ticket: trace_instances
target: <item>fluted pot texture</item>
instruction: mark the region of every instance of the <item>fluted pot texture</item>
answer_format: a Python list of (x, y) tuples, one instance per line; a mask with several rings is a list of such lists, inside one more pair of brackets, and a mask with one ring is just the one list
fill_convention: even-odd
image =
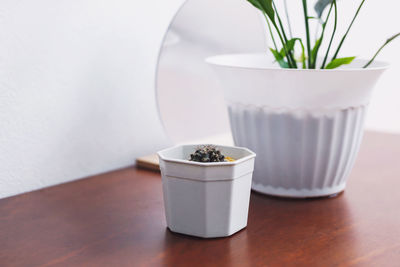
[(380, 76), (388, 65), (382, 62), (376, 62), (369, 68), (363, 69), (364, 60), (357, 60), (350, 65), (339, 69), (330, 70), (281, 69), (265, 54), (236, 54), (211, 57), (205, 61), (215, 66), (216, 73), (222, 83), (229, 113), (232, 133), (235, 145), (249, 148), (257, 154), (253, 177), (252, 190), (271, 195), (297, 198), (329, 196), (343, 191), (356, 159), (362, 139), (364, 124), (371, 93)]

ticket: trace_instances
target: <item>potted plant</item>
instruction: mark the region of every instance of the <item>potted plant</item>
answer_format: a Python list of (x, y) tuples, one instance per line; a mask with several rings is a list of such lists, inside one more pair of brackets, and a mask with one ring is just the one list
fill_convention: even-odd
[(254, 164), (255, 154), (246, 148), (222, 146), (214, 146), (182, 145), (158, 152), (162, 177), (163, 192), (167, 224), (168, 228), (174, 232), (206, 238), (229, 236), (246, 227), (247, 223), (248, 210)]
[[(259, 154), (256, 161), (252, 188), (256, 191), (267, 194), (288, 197), (316, 197), (333, 195), (343, 191), (357, 155), (363, 134), (363, 126), (371, 92), (379, 77), (387, 67), (386, 63), (374, 61), (376, 57), (383, 48), (400, 34), (395, 35), (387, 40), (371, 60), (354, 59), (355, 57), (339, 57), (340, 50), (365, 1), (362, 1), (346, 32), (338, 41), (338, 46), (333, 50), (333, 42), (336, 38), (337, 10), (336, 0), (321, 0), (316, 2), (315, 9), (321, 30), (312, 47), (308, 21), (315, 18), (310, 16), (306, 0), (302, 0), (306, 33), (305, 40), (297, 37), (291, 37), (286, 34), (288, 27), (282, 21), (277, 8), (273, 0), (247, 0), (254, 6), (261, 11), (266, 20), (273, 46), (270, 50), (273, 57), (263, 54), (240, 54), (213, 56), (205, 61), (213, 65), (223, 83), (229, 112), (232, 132), (236, 145), (247, 147)], [(325, 30), (329, 20), (333, 25), (333, 31), (328, 35)], [(322, 42), (327, 42), (327, 49), (322, 54), (320, 49)]]

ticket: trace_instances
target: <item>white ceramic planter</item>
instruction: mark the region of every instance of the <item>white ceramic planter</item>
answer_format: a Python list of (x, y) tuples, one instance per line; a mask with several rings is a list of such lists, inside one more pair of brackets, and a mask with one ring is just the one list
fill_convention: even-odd
[(255, 156), (253, 152), (245, 148), (218, 146), (222, 153), (237, 160), (233, 162), (209, 163), (200, 163), (187, 160), (199, 145), (183, 145), (164, 150), (158, 153), (160, 161), (160, 166), (162, 177), (164, 200), (167, 224), (169, 229), (174, 232), (206, 238), (222, 237), (231, 235), (247, 226), (248, 210)]
[(352, 65), (334, 70), (303, 70), (281, 69), (270, 62), (274, 61), (269, 56), (258, 54), (242, 54), (240, 55), (226, 55), (209, 58), (207, 62), (216, 66), (217, 73), (224, 84), (226, 98), (228, 106), (233, 137), (236, 145), (248, 147), (258, 154), (256, 161), (252, 188), (256, 191), (272, 195), (290, 197), (316, 197), (333, 195), (345, 189), (347, 179), (355, 161), (362, 140), (364, 120), (372, 89), (387, 65), (378, 61), (367, 69), (362, 69), (363, 60), (355, 61)]

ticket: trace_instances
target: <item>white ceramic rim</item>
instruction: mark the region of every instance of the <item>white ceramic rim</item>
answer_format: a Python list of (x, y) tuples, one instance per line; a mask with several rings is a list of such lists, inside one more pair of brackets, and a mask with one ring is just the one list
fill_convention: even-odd
[[(183, 145), (179, 145), (165, 149), (156, 153), (163, 160), (167, 162), (172, 162), (184, 164), (201, 166), (206, 167), (228, 166), (231, 166), (236, 165), (256, 157), (256, 154), (252, 151), (247, 148), (243, 147), (231, 146), (226, 146), (211, 144), (187, 144)], [(172, 158), (166, 157), (162, 154), (170, 150), (177, 149), (188, 146), (188, 147), (199, 146), (205, 146), (203, 145), (208, 145), (215, 146), (220, 148), (224, 148), (233, 149), (243, 150), (249, 153), (249, 155), (241, 158), (232, 162), (221, 162), (203, 163), (181, 159)]]
[[(328, 69), (290, 69), (280, 68), (279, 66), (269, 67), (270, 66), (260, 67), (261, 66), (252, 67), (245, 64), (231, 64), (225, 61), (229, 58), (236, 57), (250, 57), (261, 56), (273, 60), (275, 60), (266, 53), (238, 53), (234, 54), (224, 54), (207, 57), (204, 61), (208, 64), (216, 66), (223, 67), (238, 69), (268, 70), (272, 71), (289, 72), (340, 72), (363, 71), (370, 71), (385, 70), (391, 65), (387, 62), (374, 60), (373, 64), (369, 68), (352, 67), (350, 66), (346, 68)], [(370, 60), (360, 59), (355, 58), (354, 62), (365, 64)]]

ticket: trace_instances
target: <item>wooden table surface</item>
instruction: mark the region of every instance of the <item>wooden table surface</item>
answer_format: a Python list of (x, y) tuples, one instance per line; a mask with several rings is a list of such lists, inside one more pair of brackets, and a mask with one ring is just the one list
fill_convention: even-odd
[(0, 266), (213, 266), (400, 266), (400, 136), (386, 134), (368, 133), (365, 137), (359, 157), (345, 192), (335, 198), (311, 200), (291, 200), (268, 197), (252, 192), (250, 207), (248, 227), (232, 237), (208, 240), (171, 233), (166, 227), (163, 206), (161, 180), (158, 173), (130, 168), (18, 196), (0, 200)]

